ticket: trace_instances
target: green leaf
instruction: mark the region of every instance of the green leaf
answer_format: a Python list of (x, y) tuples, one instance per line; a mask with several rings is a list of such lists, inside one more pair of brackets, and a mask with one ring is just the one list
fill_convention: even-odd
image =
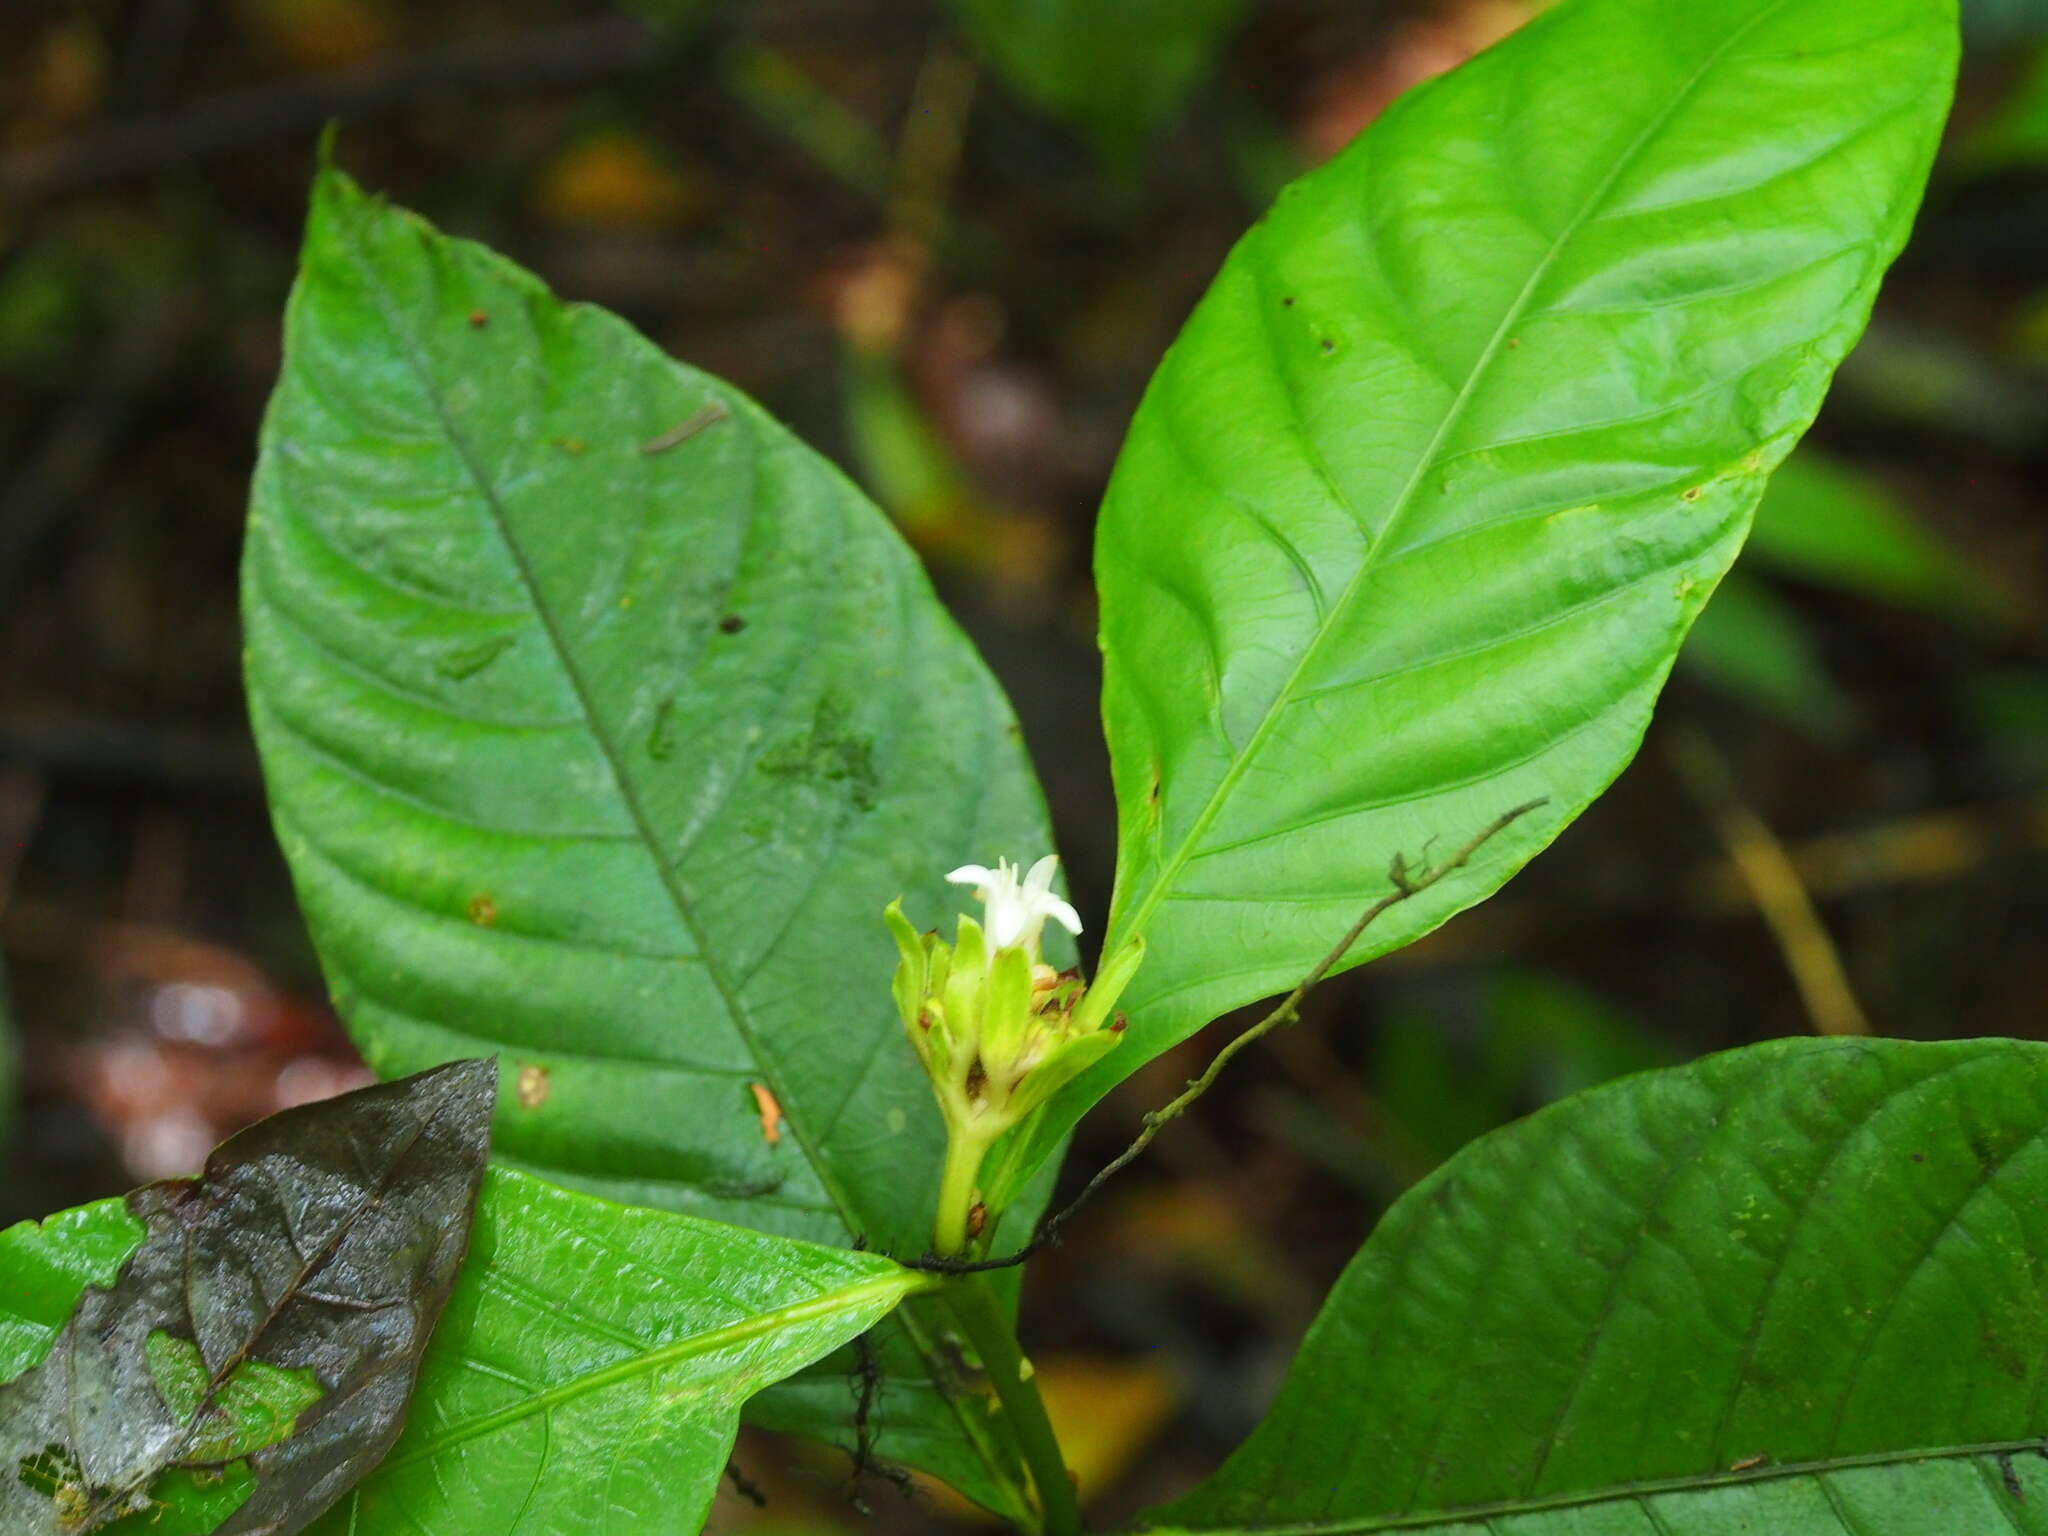
[(953, 0), (956, 10), (1011, 84), (1023, 96), (1085, 134), (1112, 165), (1128, 170), (1145, 142), (1207, 76), (1244, 10), (1244, 0), (1122, 0), (1106, 5), (1096, 0)]
[(1806, 427), (1907, 231), (1948, 102), (1957, 42), (1950, 0), (1566, 0), (1484, 54), (1405, 97), (1334, 162), (1292, 186), (1236, 248), (1150, 385), (1119, 462), (1097, 533), (1107, 726), (1120, 808), (1119, 870), (1108, 947), (1144, 933), (1151, 951), (1125, 998), (1127, 1041), (1054, 1108), (1022, 1170), (1112, 1084), (1228, 1008), (1292, 987), (1385, 887), (1390, 858), (1453, 847), (1520, 802), (1547, 797), (1457, 874), (1391, 911), (1347, 957), (1352, 965), (1408, 942), (1493, 891), (1589, 803), (1632, 756), (1684, 632), (1737, 552), (1766, 476)]
[(110, 1288), (147, 1234), (146, 1226), (130, 1212), (126, 1201), (115, 1197), (34, 1221), (24, 1221), (0, 1232), (0, 1383), (8, 1382), (40, 1362), (88, 1286)]
[[(889, 997), (894, 954), (881, 911), (896, 896), (921, 926), (960, 908), (944, 870), (1050, 847), (1043, 806), (1008, 705), (884, 517), (834, 470), (728, 385), (674, 362), (610, 313), (556, 301), (530, 273), (382, 203), (333, 170), (321, 175), (286, 329), (286, 363), (264, 430), (243, 573), (250, 701), (276, 823), (336, 1001), (369, 1061), (386, 1074), (485, 1049), (504, 1057), (499, 1158), (589, 1191), (794, 1236), (913, 1253), (927, 1246), (944, 1141), (942, 1120)], [(889, 1398), (918, 1434), (881, 1448), (939, 1471), (997, 1508), (1018, 1508), (1001, 1426), (936, 1391), (931, 1368)], [(832, 1410), (805, 1427), (849, 1441), (854, 1397), (841, 1378), (806, 1402)], [(783, 1117), (771, 1139), (756, 1090), (770, 1093)], [(922, 1358), (944, 1359), (913, 1309)]]
[(1851, 711), (1850, 701), (1834, 682), (1794, 608), (1767, 583), (1738, 570), (1726, 577), (1694, 624), (1681, 655), (1680, 665), (1693, 675), (1804, 729), (1826, 735), (1839, 731)]
[(711, 1222), (577, 1194), (515, 1172), (493, 1170), (480, 1203), (472, 1255), (428, 1352), (406, 1431), (381, 1467), (313, 1529), (316, 1536), (509, 1536), (513, 1532), (685, 1536), (700, 1529), (734, 1440), (741, 1405), (750, 1395), (873, 1326), (903, 1298), (934, 1283), (881, 1257), (789, 1241)]
[(1330, 1295), (1266, 1420), (1219, 1472), (1155, 1523), (1192, 1532), (1452, 1530), (1463, 1536), (1701, 1536), (1742, 1531), (1845, 1536), (2048, 1530), (2048, 1473), (2037, 1453), (2048, 1419), (2038, 1388), (2048, 1377), (2048, 1046), (2030, 1042), (1790, 1040), (1757, 1046), (1599, 1087), (1480, 1140), (1417, 1186), (1388, 1213)]
[(1879, 483), (1809, 449), (1796, 454), (1774, 474), (1756, 514), (1750, 545), (1755, 560), (1785, 574), (1866, 596), (1952, 614), (1982, 613), (1991, 605), (1990, 594), (1949, 551), (1927, 534)]
[[(202, 1179), (153, 1183), (126, 1197), (126, 1227), (100, 1205), (0, 1239), (0, 1269), (25, 1292), (9, 1303), (15, 1354), (38, 1363), (0, 1389), (0, 1509), (9, 1536), (158, 1528), (285, 1536), (313, 1520), (380, 1458), (398, 1434), (421, 1354), (460, 1265), (487, 1146), (495, 1074), (491, 1062), (469, 1061), (278, 1114), (234, 1136), (210, 1155)], [(78, 1300), (53, 1336), (34, 1336)]]

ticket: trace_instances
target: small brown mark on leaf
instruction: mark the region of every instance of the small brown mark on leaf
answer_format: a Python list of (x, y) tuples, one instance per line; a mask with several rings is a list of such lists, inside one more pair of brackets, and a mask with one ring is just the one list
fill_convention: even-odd
[(487, 893), (478, 893), (471, 898), (467, 905), (467, 914), (470, 921), (479, 927), (489, 927), (495, 924), (499, 914), (499, 910), (493, 898)]
[(530, 1110), (539, 1108), (547, 1101), (551, 1092), (551, 1081), (548, 1069), (537, 1064), (527, 1063), (521, 1065), (516, 1079), (515, 1092), (517, 1100), (521, 1107)]
[(1284, 307), (1293, 307), (1297, 301), (1294, 296), (1285, 296), (1282, 301)]
[(746, 621), (741, 615), (733, 613), (723, 616), (719, 621), (717, 626), (721, 634), (730, 635), (736, 635), (746, 628)]
[(645, 456), (666, 452), (680, 445), (712, 425), (727, 418), (729, 413), (723, 401), (713, 400), (668, 430), (640, 445), (638, 451)]
[(979, 1238), (986, 1228), (988, 1214), (986, 1204), (977, 1200), (970, 1208), (967, 1218), (966, 1227), (968, 1238)]
[(488, 325), (489, 319), (487, 312), (481, 309), (474, 309), (467, 315), (467, 324), (474, 329), (481, 329)]
[(1520, 344), (1518, 338), (1509, 338), (1506, 344), (1509, 349), (1518, 349)]
[(2012, 1452), (1998, 1452), (1996, 1458), (2004, 1488), (2013, 1499), (2021, 1503), (2025, 1503), (2025, 1493), (2013, 1463)]
[(1728, 1469), (1730, 1473), (1739, 1473), (1754, 1470), (1767, 1464), (1771, 1458), (1766, 1454), (1757, 1454), (1731, 1463)]
[(580, 456), (587, 451), (587, 445), (583, 439), (572, 436), (563, 436), (553, 440), (556, 447), (562, 451), (573, 456)]
[(778, 1145), (781, 1138), (782, 1112), (775, 1096), (765, 1084), (755, 1082), (748, 1084), (757, 1108), (764, 1142), (771, 1147)]
[(1326, 337), (1322, 339), (1320, 343), (1321, 350), (1326, 356), (1334, 352), (1336, 345), (1334, 340)]
[(1701, 487), (1691, 487), (1681, 493), (1681, 499), (1687, 503), (1695, 502), (1700, 498), (1703, 492)]

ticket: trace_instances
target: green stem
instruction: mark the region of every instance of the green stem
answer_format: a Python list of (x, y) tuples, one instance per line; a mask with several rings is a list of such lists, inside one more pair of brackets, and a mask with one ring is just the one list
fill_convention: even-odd
[(956, 1257), (965, 1253), (969, 1243), (969, 1228), (979, 1172), (990, 1143), (954, 1128), (950, 1133), (939, 1193), (934, 1229), (934, 1251), (941, 1256)]
[(1029, 1364), (992, 1289), (983, 1274), (966, 1274), (950, 1278), (942, 1292), (953, 1314), (986, 1369), (1035, 1485), (1046, 1536), (1081, 1536), (1081, 1519), (1076, 1493)]

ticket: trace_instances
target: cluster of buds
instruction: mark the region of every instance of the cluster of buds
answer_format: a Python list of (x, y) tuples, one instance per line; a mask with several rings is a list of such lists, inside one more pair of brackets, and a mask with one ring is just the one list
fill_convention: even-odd
[(973, 1178), (983, 1155), (997, 1139), (1113, 1048), (1121, 1037), (1122, 1021), (1111, 1014), (1116, 1000), (1143, 957), (1142, 941), (1126, 945), (1107, 962), (1091, 986), (1075, 971), (1058, 972), (1041, 958), (1041, 935), (1048, 919), (1078, 935), (1082, 925), (1073, 907), (1050, 890), (1058, 858), (1047, 855), (1023, 875), (1005, 860), (993, 870), (971, 865), (950, 872), (949, 882), (974, 886), (984, 909), (983, 922), (961, 914), (951, 946), (934, 932), (919, 934), (893, 902), (885, 914), (901, 954), (892, 990), (910, 1041), (927, 1068), (949, 1132), (948, 1186), (941, 1194), (940, 1251), (956, 1246), (946, 1231), (948, 1203), (971, 1199)]

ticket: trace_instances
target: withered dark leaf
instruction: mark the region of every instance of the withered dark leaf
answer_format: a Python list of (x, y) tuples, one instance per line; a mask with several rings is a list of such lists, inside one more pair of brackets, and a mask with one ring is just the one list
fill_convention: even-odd
[(231, 1138), (214, 1151), (201, 1178), (149, 1184), (127, 1198), (149, 1234), (111, 1289), (89, 1289), (41, 1365), (0, 1390), (0, 1529), (12, 1536), (85, 1536), (131, 1516), (139, 1531), (171, 1512), (179, 1529), (214, 1529), (222, 1536), (286, 1536), (311, 1522), (380, 1460), (400, 1431), (422, 1352), (461, 1263), (488, 1150), (496, 1063), (474, 1059), (278, 1114)]

